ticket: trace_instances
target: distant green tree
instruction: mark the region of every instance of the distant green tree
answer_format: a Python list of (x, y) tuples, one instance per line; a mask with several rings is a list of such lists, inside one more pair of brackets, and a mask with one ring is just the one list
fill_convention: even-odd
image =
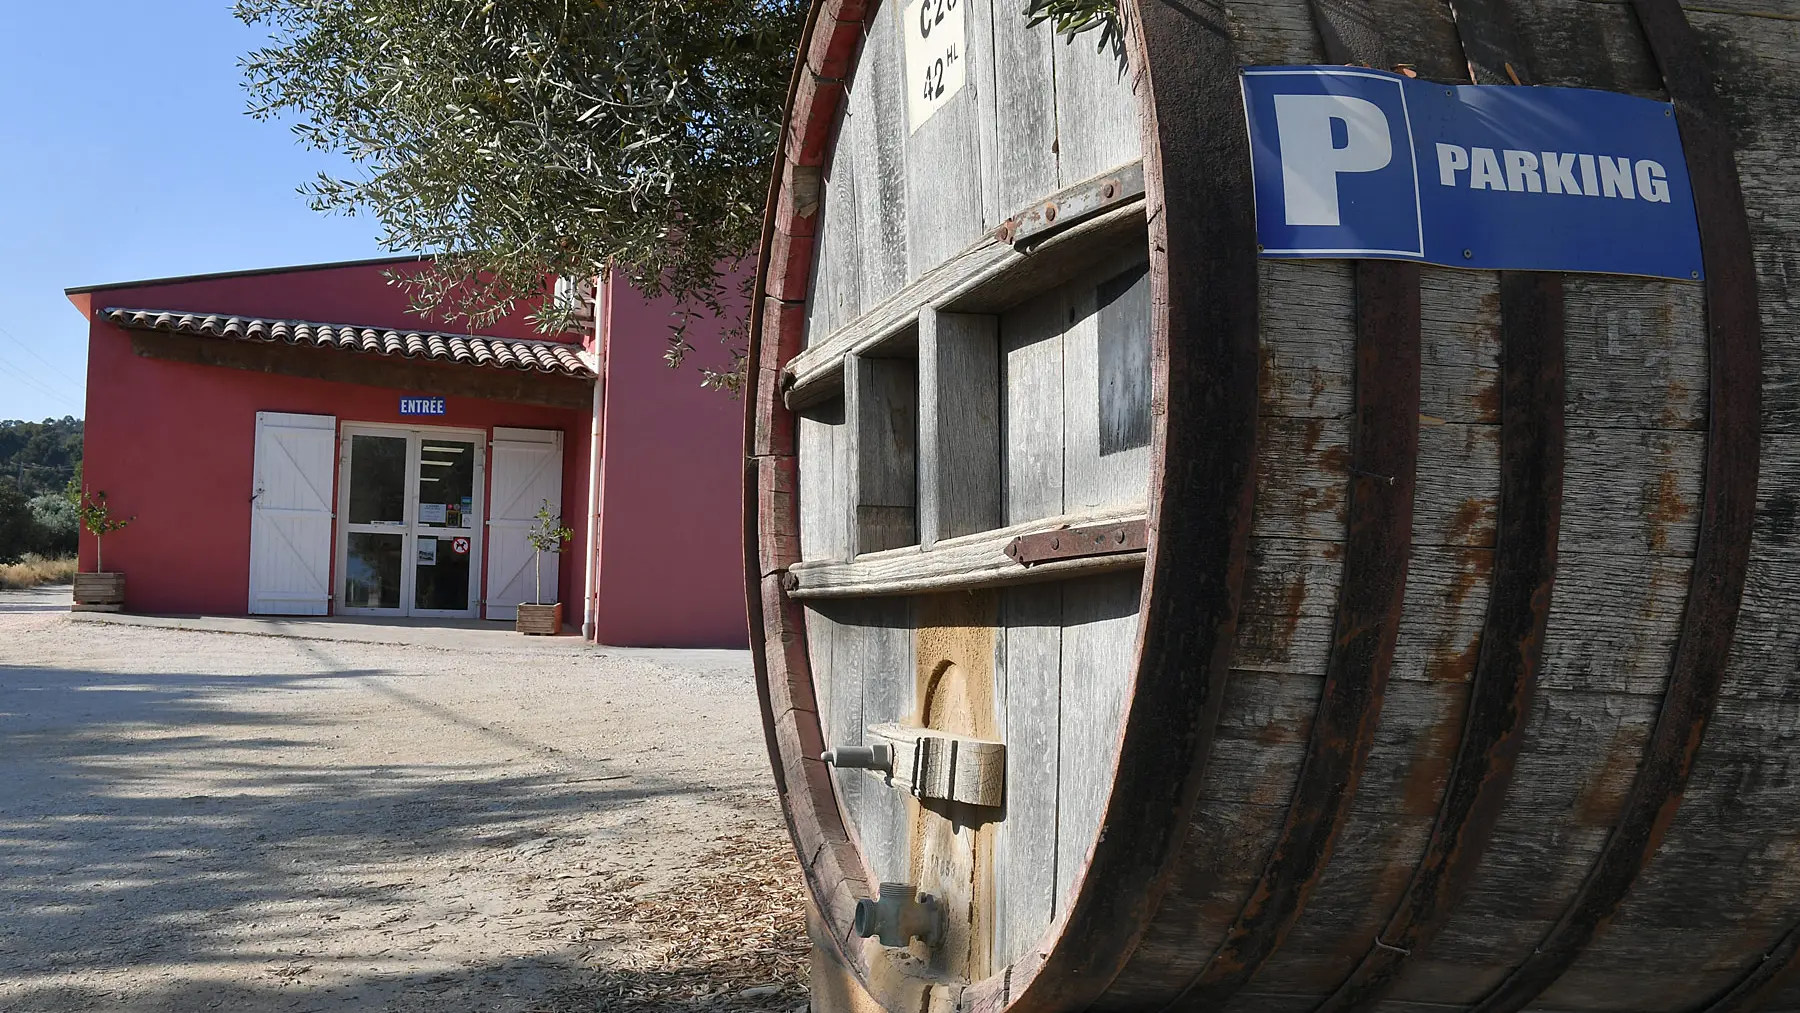
[(27, 498), (10, 476), (0, 477), (0, 563), (16, 562), (23, 553), (32, 550), (38, 539), (37, 531), (32, 512), (29, 507)]
[[(79, 472), (82, 453), (83, 422), (72, 417), (34, 422), (15, 420), (0, 421), (0, 562), (12, 561), (27, 551), (50, 556), (62, 554), (60, 536), (44, 528), (33, 503), (46, 494), (57, 495)], [(73, 551), (72, 540), (67, 551)]]
[[(309, 147), (346, 153), (361, 171), (355, 179), (323, 175), (303, 190), (320, 211), (373, 214), (389, 249), (435, 254), (436, 266), (403, 282), (419, 311), (481, 325), (509, 312), (522, 300), (540, 300), (539, 327), (566, 330), (570, 305), (548, 298), (547, 278), (591, 276), (609, 261), (649, 294), (669, 293), (691, 308), (723, 313), (745, 258), (754, 257), (795, 48), (807, 7), (805, 0), (583, 0), (236, 0), (237, 18), (271, 31), (271, 43), (242, 60), (254, 117), (292, 117), (294, 133)], [(689, 349), (679, 330), (669, 339), (672, 365)], [(707, 374), (710, 385), (732, 386), (736, 369)]]
[(31, 496), (63, 488), (76, 471), (82, 456), (83, 422), (72, 417), (34, 422), (12, 420), (0, 421), (0, 477), (10, 477), (21, 492)]
[(80, 519), (77, 504), (61, 492), (39, 494), (29, 500), (29, 511), (36, 527), (35, 538), (32, 550), (46, 557), (57, 558), (75, 554), (78, 546)]

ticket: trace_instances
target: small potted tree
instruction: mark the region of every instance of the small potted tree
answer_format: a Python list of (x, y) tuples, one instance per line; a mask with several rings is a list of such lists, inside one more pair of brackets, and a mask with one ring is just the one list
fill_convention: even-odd
[(82, 525), (96, 540), (96, 571), (92, 573), (77, 573), (74, 578), (72, 611), (120, 612), (124, 601), (125, 575), (121, 572), (105, 572), (103, 560), (103, 539), (106, 534), (123, 529), (135, 520), (135, 516), (121, 519), (113, 516), (104, 491), (82, 492), (76, 498), (77, 512)]
[(518, 605), (515, 628), (518, 632), (529, 635), (556, 635), (561, 633), (563, 622), (563, 606), (561, 602), (543, 603), (541, 562), (545, 552), (560, 553), (573, 534), (572, 530), (562, 525), (561, 516), (552, 513), (546, 499), (535, 516), (535, 522), (527, 533), (527, 541), (534, 550), (535, 601)]

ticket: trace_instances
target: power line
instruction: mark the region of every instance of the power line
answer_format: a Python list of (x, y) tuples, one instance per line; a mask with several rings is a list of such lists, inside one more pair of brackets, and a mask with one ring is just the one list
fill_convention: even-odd
[(4, 367), (20, 379), (36, 388), (40, 391), (47, 392), (60, 396), (60, 392), (45, 380), (39, 377), (35, 371), (13, 360), (0, 355), (0, 367)]
[(80, 387), (85, 391), (85, 383), (69, 376), (40, 355), (21, 339), (5, 327), (0, 326), (0, 334), (5, 336), (53, 372), (63, 379)]
[(61, 392), (40, 381), (24, 369), (4, 358), (0, 358), (0, 369), (12, 375), (15, 379), (31, 388), (34, 392), (51, 398), (64, 404), (85, 411), (84, 402)]

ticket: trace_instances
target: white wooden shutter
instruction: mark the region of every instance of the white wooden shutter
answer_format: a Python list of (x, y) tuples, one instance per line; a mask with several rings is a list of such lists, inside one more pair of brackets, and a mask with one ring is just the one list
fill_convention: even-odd
[[(486, 599), (486, 616), (490, 619), (514, 619), (520, 603), (534, 600), (534, 552), (525, 538), (541, 505), (547, 500), (553, 513), (561, 513), (563, 435), (561, 431), (495, 428), (490, 464), (491, 495), (490, 501)], [(544, 553), (542, 560), (542, 579), (545, 600), (556, 602), (560, 554)]]
[(253, 614), (322, 615), (328, 612), (333, 519), (332, 498), (336, 420), (334, 416), (257, 412), (251, 507), (251, 540), (248, 611)]

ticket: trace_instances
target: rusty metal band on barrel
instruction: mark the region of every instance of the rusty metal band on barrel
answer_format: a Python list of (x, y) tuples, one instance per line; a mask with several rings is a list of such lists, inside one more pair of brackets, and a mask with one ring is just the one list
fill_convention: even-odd
[[(1346, 820), (1378, 726), (1402, 612), (1411, 545), (1420, 391), (1420, 269), (1415, 263), (1369, 260), (1356, 262), (1355, 421), (1352, 436), (1347, 531), (1332, 642), (1322, 690), (1294, 793), (1282, 829), (1261, 873), (1221, 944), (1173, 1003), (1171, 1008), (1216, 1009), (1249, 983), (1294, 926), (1330, 860), (1335, 841)], [(1375, 20), (1362, 0), (1314, 0), (1312, 10), (1330, 61), (1386, 67), (1390, 61)]]
[[(1728, 126), (1696, 35), (1676, 0), (1634, 0), (1634, 8), (1675, 109), (1694, 193), (1704, 263), (1709, 362), (1709, 418), (1700, 525), (1687, 602), (1668, 684), (1651, 738), (1621, 813), (1602, 851), (1559, 921), (1520, 966), (1473, 1010), (1477, 1013), (1512, 1013), (1536, 999), (1567, 970), (1618, 909), (1674, 818), (1725, 675), (1749, 559), (1759, 462), (1761, 361), (1759, 309), (1752, 244)], [(1712, 1009), (1745, 1009), (1766, 995), (1777, 974), (1771, 971), (1760, 985), (1728, 991)], [(1751, 979), (1763, 978), (1766, 962), (1749, 972)]]
[[(746, 466), (743, 493), (748, 632), (771, 767), (792, 840), (815, 905), (832, 929), (829, 940), (843, 964), (865, 972), (859, 954), (844, 945), (849, 926), (838, 924), (867, 872), (844, 827), (828, 773), (821, 774), (807, 740), (823, 740), (811, 692), (812, 679), (799, 608), (766, 570), (789, 563), (798, 543), (793, 424), (779, 395), (780, 368), (797, 349), (797, 331), (787, 319), (802, 304), (793, 282), (810, 274), (816, 207), (803, 207), (790, 191), (797, 166), (815, 168), (826, 159), (826, 142), (840, 110), (843, 84), (861, 26), (864, 0), (815, 0), (809, 11), (791, 81), (765, 214), (750, 318), (745, 433)], [(840, 76), (821, 71), (820, 62), (830, 63)], [(787, 483), (769, 481), (787, 475)]]
[[(1502, 272), (1500, 282), (1501, 469), (1492, 578), (1461, 738), (1425, 850), (1394, 913), (1349, 978), (1319, 1008), (1318, 1013), (1348, 1013), (1372, 1008), (1395, 985), (1410, 955), (1428, 946), (1473, 881), (1503, 806), (1530, 713), (1552, 597), (1560, 523), (1564, 454), (1564, 326), (1562, 277), (1556, 273)], [(1459, 0), (1451, 5), (1472, 77), (1479, 84), (1530, 83), (1511, 19), (1500, 0)]]

